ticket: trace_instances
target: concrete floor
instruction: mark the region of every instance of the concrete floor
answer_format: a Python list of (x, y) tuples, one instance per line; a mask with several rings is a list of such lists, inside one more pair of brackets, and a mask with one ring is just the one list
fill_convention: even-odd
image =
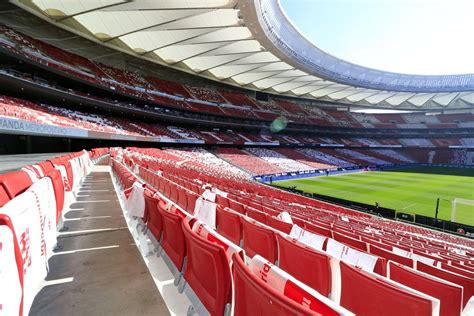
[(34, 154), (12, 155), (0, 155), (0, 174), (19, 169), (25, 166), (56, 157), (57, 157), (62, 155), (66, 153), (42, 153), (38, 154)]
[(77, 196), (77, 201), (71, 205), (71, 209), (66, 215), (65, 225), (70, 229), (59, 234), (58, 243), (63, 247), (49, 261), (50, 272), (45, 285), (35, 298), (30, 313), (32, 315), (164, 315), (170, 314), (128, 229), (107, 167), (103, 166), (96, 166), (93, 171), (85, 180)]

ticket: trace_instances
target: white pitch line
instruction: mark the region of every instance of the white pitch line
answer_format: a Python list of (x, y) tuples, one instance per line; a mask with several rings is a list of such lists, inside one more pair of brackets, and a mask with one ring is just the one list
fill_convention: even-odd
[(412, 203), (414, 204), (411, 204), (401, 209), (405, 209), (415, 205), (417, 205), (417, 203)]

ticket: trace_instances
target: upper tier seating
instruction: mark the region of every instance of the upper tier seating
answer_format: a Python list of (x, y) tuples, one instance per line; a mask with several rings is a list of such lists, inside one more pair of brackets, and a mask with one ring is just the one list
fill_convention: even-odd
[(299, 171), (310, 170), (315, 169), (308, 165), (292, 159), (290, 159), (282, 154), (272, 150), (260, 148), (249, 148), (245, 150), (269, 163), (274, 165), (282, 169), (287, 172), (294, 171)]

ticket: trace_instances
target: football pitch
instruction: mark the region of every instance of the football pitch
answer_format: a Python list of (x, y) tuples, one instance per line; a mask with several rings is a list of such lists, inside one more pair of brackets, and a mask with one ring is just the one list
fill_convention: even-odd
[[(440, 198), (438, 218), (446, 220), (451, 220), (452, 199), (457, 198), (474, 200), (474, 169), (456, 168), (418, 167), (414, 168), (398, 169), (391, 171), (373, 171), (295, 179), (291, 180), (274, 181), (272, 184), (283, 187), (294, 187), (305, 192), (314, 193), (372, 205), (378, 202), (381, 207), (389, 208), (401, 212), (435, 217), (436, 199)], [(457, 204), (456, 222), (474, 226), (474, 205)]]

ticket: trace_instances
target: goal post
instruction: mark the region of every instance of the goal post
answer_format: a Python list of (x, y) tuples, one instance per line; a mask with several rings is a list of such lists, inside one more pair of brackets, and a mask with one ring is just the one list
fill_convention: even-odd
[(464, 205), (474, 207), (474, 200), (464, 199), (460, 198), (456, 198), (452, 200), (451, 215), (451, 222), (456, 222), (458, 210), (460, 205)]

